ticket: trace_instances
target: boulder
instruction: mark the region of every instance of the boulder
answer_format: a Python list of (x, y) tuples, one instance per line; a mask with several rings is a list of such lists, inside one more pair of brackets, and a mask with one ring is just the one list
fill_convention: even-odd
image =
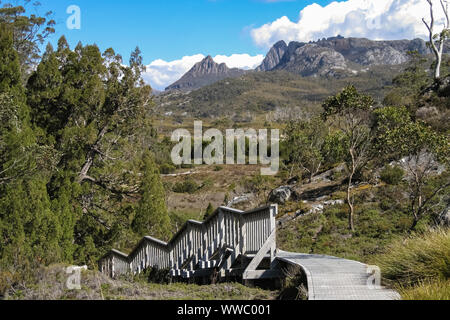
[(440, 215), (438, 219), (439, 225), (443, 226), (450, 227), (450, 206), (447, 206), (447, 207)]
[(227, 207), (233, 208), (235, 206), (240, 205), (251, 202), (253, 200), (254, 196), (253, 194), (246, 194), (239, 196), (235, 197), (230, 201), (227, 203)]
[(275, 189), (270, 193), (269, 198), (269, 202), (270, 202), (282, 205), (289, 201), (291, 198), (295, 198), (295, 193), (290, 186), (282, 186), (276, 189)]

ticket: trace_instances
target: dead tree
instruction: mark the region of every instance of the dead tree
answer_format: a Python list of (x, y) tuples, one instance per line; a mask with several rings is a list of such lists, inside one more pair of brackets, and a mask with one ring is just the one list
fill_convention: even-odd
[(450, 37), (450, 23), (448, 7), (448, 1), (444, 0), (439, 0), (445, 17), (445, 21), (443, 30), (439, 33), (434, 34), (435, 20), (433, 4), (432, 0), (425, 0), (429, 3), (430, 9), (430, 13), (431, 21), (429, 24), (423, 17), (422, 21), (426, 26), (429, 32), (429, 45), (435, 56), (436, 62), (434, 69), (435, 73), (434, 76), (435, 80), (440, 80), (440, 71), (442, 63), (442, 58), (444, 47), (445, 40)]

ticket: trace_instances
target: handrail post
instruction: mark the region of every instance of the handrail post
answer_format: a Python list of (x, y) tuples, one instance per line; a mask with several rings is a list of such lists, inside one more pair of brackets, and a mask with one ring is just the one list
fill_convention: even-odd
[[(239, 219), (240, 225), (240, 253), (243, 257), (243, 255), (245, 255), (247, 251), (247, 246), (246, 242), (247, 235), (245, 217), (241, 215), (240, 215)], [(241, 265), (243, 269), (245, 266), (245, 262), (243, 258), (242, 256)]]
[(169, 254), (169, 267), (170, 269), (175, 268), (174, 257), (174, 253), (173, 246), (171, 245), (168, 250)]
[(224, 221), (224, 213), (222, 209), (220, 207), (219, 212), (219, 216), (218, 214), (219, 220), (219, 233), (220, 237), (219, 242), (219, 248), (223, 248), (224, 244), (224, 234), (225, 230)]
[(274, 240), (271, 247), (271, 254), (270, 252), (271, 258), (271, 267), (274, 264), (276, 255), (276, 217), (278, 213), (278, 205), (275, 204), (270, 206), (270, 229), (271, 233), (273, 232), (275, 236), (274, 235)]
[(115, 265), (114, 256), (112, 256), (111, 261), (111, 273), (113, 279), (115, 276)]
[(188, 245), (189, 251), (188, 256), (187, 258), (191, 260), (189, 264), (189, 270), (193, 270), (194, 264), (194, 258), (193, 256), (194, 252), (193, 247), (194, 249), (193, 242), (193, 229), (192, 225), (189, 225), (188, 228)]

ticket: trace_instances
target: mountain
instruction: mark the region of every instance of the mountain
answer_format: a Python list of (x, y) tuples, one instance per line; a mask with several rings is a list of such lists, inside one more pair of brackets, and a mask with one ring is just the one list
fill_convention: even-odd
[(282, 63), (278, 64), (274, 69), (279, 70), (283, 70), (297, 74), (305, 77), (314, 75), (325, 76), (336, 76), (340, 73), (348, 69), (348, 65), (344, 56), (340, 53), (330, 48), (322, 47), (316, 44), (308, 44), (298, 47), (293, 53), (293, 54), (287, 57), (283, 57)]
[[(341, 79), (349, 78), (367, 73), (371, 67), (401, 66), (409, 60), (408, 52), (415, 51), (423, 55), (432, 53), (423, 39), (405, 40), (390, 40), (376, 41), (363, 38), (346, 38), (338, 36), (307, 43), (292, 41), (287, 45), (285, 41), (279, 41), (272, 47), (259, 67), (254, 70), (259, 72), (280, 71), (291, 73), (305, 77), (315, 77)], [(168, 91), (176, 90), (185, 92), (196, 90), (228, 78), (237, 78), (250, 72), (234, 68), (230, 69), (224, 63), (220, 64), (216, 63), (210, 55), (198, 63), (179, 80), (165, 89)], [(450, 42), (447, 42), (444, 52), (450, 53)]]
[(280, 62), (286, 52), (288, 48), (287, 44), (283, 41), (279, 41), (272, 47), (266, 56), (261, 65), (257, 68), (256, 67), (256, 71), (269, 71), (275, 68)]
[[(283, 42), (279, 42), (272, 47), (264, 61), (256, 70), (261, 71), (283, 70), (304, 76), (323, 76), (342, 77), (349, 76), (363, 72), (369, 67), (374, 66), (386, 66), (401, 65), (409, 60), (408, 51), (416, 51), (425, 55), (431, 53), (426, 44), (422, 39), (407, 40), (375, 41), (363, 38), (346, 38), (338, 36), (330, 38), (308, 43), (292, 41), (288, 46)], [(445, 52), (450, 52), (449, 44), (447, 46)]]
[(225, 63), (219, 64), (215, 62), (211, 56), (208, 56), (200, 62), (194, 65), (182, 78), (166, 88), (166, 91), (172, 90), (189, 91), (194, 90), (227, 78), (236, 78), (241, 76), (247, 72), (236, 68), (231, 69), (227, 67)]

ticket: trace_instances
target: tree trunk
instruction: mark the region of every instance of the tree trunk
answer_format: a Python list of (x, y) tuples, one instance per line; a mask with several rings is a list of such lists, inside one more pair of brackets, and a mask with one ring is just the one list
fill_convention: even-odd
[(351, 193), (352, 189), (352, 184), (353, 178), (356, 172), (356, 162), (355, 153), (353, 148), (354, 147), (350, 148), (349, 152), (351, 156), (352, 165), (351, 170), (349, 176), (349, 178), (347, 190), (347, 202), (349, 209), (349, 229), (353, 232), (355, 232), (354, 223), (354, 207)]
[(77, 181), (78, 183), (82, 183), (86, 179), (90, 180), (94, 180), (92, 178), (88, 176), (88, 173), (92, 166), (94, 162), (94, 158), (95, 156), (98, 152), (99, 145), (104, 136), (106, 135), (108, 126), (106, 125), (100, 132), (98, 135), (96, 142), (91, 148), (86, 157), (86, 161), (78, 176)]
[(415, 218), (414, 218), (412, 226), (410, 228), (409, 232), (411, 232), (415, 231), (415, 229), (419, 221), (419, 219)]
[(351, 194), (352, 184), (353, 175), (352, 173), (349, 177), (349, 180), (347, 190), (347, 202), (349, 209), (349, 229), (353, 232), (355, 231), (354, 224), (354, 209), (353, 202), (351, 198)]
[(440, 78), (440, 73), (442, 61), (442, 56), (438, 56), (437, 59), (435, 73), (435, 80), (439, 80)]

